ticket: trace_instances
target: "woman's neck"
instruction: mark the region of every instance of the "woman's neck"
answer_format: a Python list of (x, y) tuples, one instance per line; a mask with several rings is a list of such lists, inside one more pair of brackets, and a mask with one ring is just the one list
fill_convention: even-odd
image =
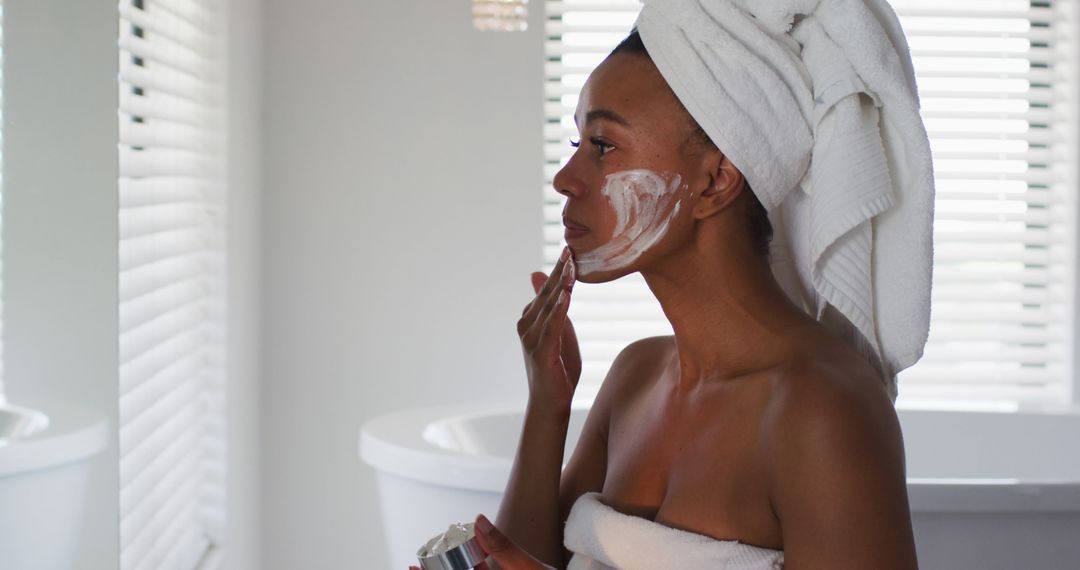
[(679, 368), (678, 389), (691, 389), (704, 381), (734, 378), (774, 364), (786, 347), (782, 339), (789, 338), (793, 328), (815, 324), (814, 320), (791, 302), (775, 279), (767, 261), (746, 246), (730, 248), (732, 242), (728, 242), (729, 249), (719, 249), (720, 243), (692, 245), (664, 259), (663, 266), (641, 271), (642, 275), (659, 302), (674, 331)]

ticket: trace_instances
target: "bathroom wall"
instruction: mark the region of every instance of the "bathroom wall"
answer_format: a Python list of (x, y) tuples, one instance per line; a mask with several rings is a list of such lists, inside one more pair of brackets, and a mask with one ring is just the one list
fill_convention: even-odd
[(56, 399), (79, 402), (104, 415), (111, 422), (110, 446), (92, 460), (82, 539), (77, 549), (78, 569), (115, 569), (118, 565), (119, 526), (119, 484), (116, 421), (118, 410), (118, 238), (117, 195), (118, 15), (115, 1), (36, 0), (4, 3), (4, 69), (3, 156), (4, 162), (3, 287), (5, 388), (11, 402)]
[(262, 467), (263, 567), (269, 569), (386, 568), (372, 471), (358, 457), (358, 429), (365, 420), (385, 412), (415, 405), (468, 401), (524, 400), (525, 378), (515, 323), (532, 294), (527, 274), (541, 268), (542, 108), (542, 26), (540, 2), (532, 2), (529, 30), (524, 33), (477, 32), (471, 28), (469, 1), (266, 0), (264, 19), (264, 127), (263, 324)]

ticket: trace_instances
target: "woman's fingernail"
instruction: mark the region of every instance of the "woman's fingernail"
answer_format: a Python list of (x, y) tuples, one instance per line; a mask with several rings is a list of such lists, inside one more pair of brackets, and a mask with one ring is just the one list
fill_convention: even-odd
[(565, 246), (559, 258), (559, 262), (562, 263), (566, 261), (569, 255), (569, 248)]
[(479, 531), (486, 536), (489, 534), (494, 527), (491, 523), (485, 516), (481, 514), (478, 518), (476, 526)]

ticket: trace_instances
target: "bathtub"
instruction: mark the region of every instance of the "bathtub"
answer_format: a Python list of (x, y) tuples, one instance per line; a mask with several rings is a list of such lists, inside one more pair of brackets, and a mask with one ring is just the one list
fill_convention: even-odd
[[(897, 410), (905, 440), (909, 499), (921, 570), (1073, 570), (1080, 569), (1080, 413), (961, 412)], [(494, 519), (518, 442), (523, 411), (519, 405), (423, 407), (389, 414), (367, 421), (360, 430), (360, 455), (375, 471), (389, 557), (394, 568), (403, 569), (415, 562), (415, 549), (453, 522), (471, 521), (480, 511)], [(588, 411), (586, 407), (573, 408), (564, 458), (568, 459)]]
[(89, 471), (89, 458), (101, 451), (107, 444), (107, 425), (104, 417), (77, 406), (61, 402), (38, 402), (25, 407), (0, 402), (0, 568), (16, 570), (66, 570), (76, 567), (74, 556), (80, 533), (86, 483)]

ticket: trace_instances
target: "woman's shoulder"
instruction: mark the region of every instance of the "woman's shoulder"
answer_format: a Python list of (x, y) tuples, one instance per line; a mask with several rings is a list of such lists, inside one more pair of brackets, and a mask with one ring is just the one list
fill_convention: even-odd
[[(908, 530), (900, 526), (911, 519), (906, 504), (905, 455), (902, 432), (894, 406), (874, 368), (853, 351), (826, 349), (819, 353), (799, 354), (784, 366), (763, 417), (761, 435), (764, 479), (769, 487), (770, 504), (783, 526), (785, 553), (809, 552), (823, 544), (820, 529), (828, 528), (826, 539), (835, 543), (855, 537), (882, 550), (895, 546)], [(864, 521), (859, 523), (836, 525), (834, 521)]]
[(783, 360), (777, 363), (774, 372), (780, 392), (789, 392), (798, 397), (802, 391), (810, 391), (826, 396), (860, 395), (873, 397), (877, 394), (888, 397), (881, 377), (876, 368), (851, 346), (831, 333), (817, 322), (791, 335), (790, 349)]
[(670, 357), (675, 349), (675, 341), (673, 335), (660, 335), (640, 339), (631, 343), (625, 347), (623, 351), (631, 358), (646, 359), (662, 364), (664, 359)]
[(618, 354), (612, 365), (611, 370), (627, 380), (623, 382), (639, 382), (648, 379), (670, 362), (675, 353), (674, 335), (663, 335), (644, 338), (631, 342)]
[(777, 366), (773, 373), (773, 387), (763, 421), (765, 427), (777, 434), (819, 428), (824, 424), (844, 425), (848, 428), (877, 432), (887, 439), (896, 434), (898, 423), (895, 408), (878, 371), (861, 355), (841, 340), (833, 336), (810, 331), (799, 339), (789, 358)]
[(620, 351), (613, 361), (601, 386), (598, 397), (615, 405), (639, 393), (646, 387), (656, 380), (664, 365), (668, 363), (674, 354), (674, 338), (671, 334), (644, 338), (631, 342)]
[(669, 335), (644, 338), (631, 342), (618, 353), (611, 365), (608, 376), (623, 378), (629, 376), (636, 378), (641, 372), (658, 369), (671, 359), (674, 349), (674, 337)]

